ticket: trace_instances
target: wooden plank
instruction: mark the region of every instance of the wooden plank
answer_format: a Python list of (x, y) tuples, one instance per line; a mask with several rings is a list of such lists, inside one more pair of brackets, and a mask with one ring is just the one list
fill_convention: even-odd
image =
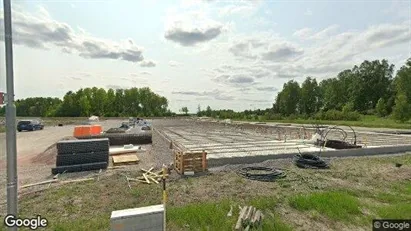
[(202, 157), (203, 172), (204, 171), (208, 168), (207, 163), (208, 165), (207, 161), (207, 157), (206, 159), (207, 154), (204, 150), (203, 152), (202, 155), (203, 159)]
[(80, 182), (89, 181), (96, 180), (93, 178), (82, 178), (84, 179), (79, 179), (69, 180), (58, 182), (62, 184), (69, 183)]
[(40, 185), (47, 184), (59, 181), (56, 179), (52, 179), (54, 180), (49, 180), (36, 183), (24, 185), (19, 188), (26, 188), (35, 186)]
[(148, 184), (150, 184), (151, 183), (147, 177), (146, 174), (143, 174), (143, 176)]
[(249, 224), (253, 213), (254, 213), (255, 209), (255, 208), (251, 206), (246, 215), (244, 219), (244, 223), (245, 225)]
[(147, 176), (148, 178), (157, 184), (159, 184), (159, 183), (156, 179), (151, 176)]
[(125, 167), (126, 166), (111, 166), (106, 168), (109, 170), (116, 169), (121, 169)]
[(242, 230), (242, 224), (243, 218), (247, 212), (248, 210), (248, 206), (244, 206), (241, 210), (236, 224), (235, 226), (235, 230)]
[(138, 157), (134, 154), (126, 154), (124, 155), (120, 155), (112, 156), (113, 161), (113, 165), (130, 164), (137, 164), (139, 161)]

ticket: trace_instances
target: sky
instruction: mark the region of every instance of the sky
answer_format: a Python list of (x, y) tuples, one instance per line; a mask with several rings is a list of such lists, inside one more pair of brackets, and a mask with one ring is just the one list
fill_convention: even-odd
[[(360, 64), (363, 60), (387, 59), (399, 69), (411, 55), (411, 1), (377, 1), (329, 0), (319, 1), (205, 0), (57, 0), (38, 1), (32, 0), (12, 0), (13, 49), (15, 88), (15, 97), (19, 99), (29, 97), (63, 97), (67, 91), (88, 87), (116, 88), (149, 87), (156, 93), (169, 99), (169, 108), (175, 112), (186, 105), (191, 112), (197, 111), (198, 104), (202, 108), (244, 110), (271, 107), (278, 92), (286, 81), (293, 80), (301, 83), (308, 75), (320, 80), (336, 76), (341, 71)], [(0, 12), (0, 91), (6, 90), (3, 8)]]

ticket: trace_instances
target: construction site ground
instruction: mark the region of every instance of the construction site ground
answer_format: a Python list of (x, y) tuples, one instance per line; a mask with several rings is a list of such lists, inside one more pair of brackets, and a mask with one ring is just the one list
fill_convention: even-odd
[[(168, 190), (169, 198), (167, 210), (168, 230), (230, 230), (238, 218), (238, 205), (253, 205), (265, 210), (264, 230), (372, 230), (372, 218), (403, 218), (407, 214), (411, 214), (411, 206), (403, 202), (411, 199), (411, 154), (401, 154), (369, 157), (325, 158), (332, 167), (327, 170), (309, 170), (296, 168), (289, 159), (270, 160), (253, 165), (282, 168), (287, 174), (286, 178), (270, 183), (247, 180), (234, 172), (245, 165), (222, 165), (210, 168), (209, 174), (197, 177), (181, 177), (173, 171), (168, 181)], [(111, 211), (161, 203), (161, 185), (132, 182), (129, 189), (125, 176), (134, 177), (141, 175), (140, 168), (160, 167), (171, 162), (173, 158), (169, 143), (170, 139), (192, 150), (200, 150), (207, 149), (210, 157), (222, 155), (258, 155), (262, 153), (295, 149), (295, 145), (304, 150), (304, 143), (298, 143), (309, 133), (300, 127), (292, 128), (255, 127), (250, 125), (227, 125), (220, 123), (175, 119), (153, 120), (153, 145), (142, 145), (148, 152), (138, 155), (141, 163), (120, 169), (106, 170), (99, 175), (99, 181), (82, 182), (65, 185), (48, 185), (30, 188), (31, 191), (42, 190), (38, 192), (22, 195), (30, 191), (22, 191), (19, 207), (22, 215), (31, 216), (38, 214), (49, 219), (50, 230), (108, 230)], [(33, 183), (52, 178), (51, 171), (56, 153), (54, 144), (59, 140), (72, 137), (73, 125), (59, 127), (47, 127), (42, 131), (18, 133), (19, 185)], [(366, 132), (357, 134), (358, 144), (365, 143), (369, 146), (410, 144), (411, 136), (385, 135)], [(1, 149), (0, 162), (1, 198), (5, 198), (6, 192), (5, 152)], [(64, 174), (63, 178), (97, 177), (98, 170), (93, 172)], [(104, 129), (118, 126), (122, 120), (109, 120), (100, 122)], [(4, 216), (6, 211), (5, 203), (1, 201), (0, 216)], [(227, 217), (230, 206), (234, 206), (233, 216)], [(0, 134), (1, 146), (5, 147), (4, 134)], [(399, 162), (402, 166), (396, 167)]]

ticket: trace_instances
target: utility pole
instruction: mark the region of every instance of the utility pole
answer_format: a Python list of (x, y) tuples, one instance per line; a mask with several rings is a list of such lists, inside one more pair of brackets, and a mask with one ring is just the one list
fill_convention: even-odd
[[(6, 73), (7, 96), (6, 113), (6, 134), (7, 168), (7, 213), (16, 217), (18, 216), (17, 209), (18, 205), (17, 188), (17, 158), (16, 135), (16, 108), (14, 102), (14, 87), (13, 64), (12, 30), (11, 15), (11, 0), (3, 0), (4, 18), (5, 44)], [(9, 230), (17, 230), (17, 227), (10, 227)]]

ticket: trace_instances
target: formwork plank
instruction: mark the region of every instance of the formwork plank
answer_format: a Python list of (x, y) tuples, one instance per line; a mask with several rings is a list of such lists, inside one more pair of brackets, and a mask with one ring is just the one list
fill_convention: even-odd
[(137, 156), (138, 155), (132, 154), (125, 154), (121, 155), (118, 155), (112, 156), (114, 166), (126, 164), (136, 164), (140, 161), (139, 160)]

